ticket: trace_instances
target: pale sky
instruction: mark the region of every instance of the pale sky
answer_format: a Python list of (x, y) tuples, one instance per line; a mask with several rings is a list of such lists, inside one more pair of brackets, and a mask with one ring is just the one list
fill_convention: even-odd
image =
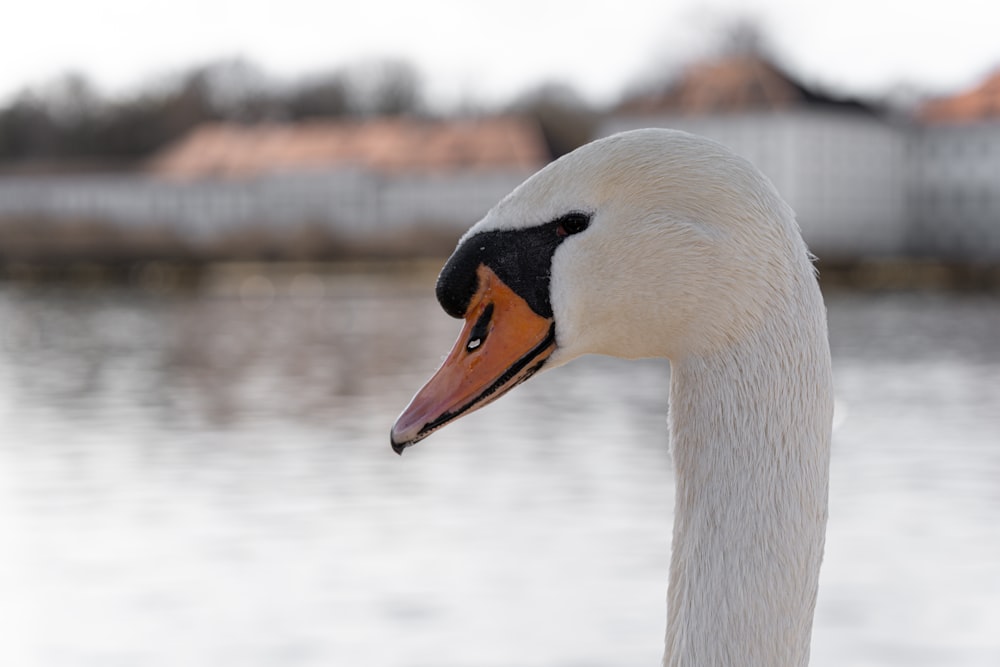
[(595, 102), (613, 100), (626, 85), (695, 56), (717, 29), (720, 17), (737, 14), (758, 19), (787, 67), (806, 81), (846, 93), (866, 95), (904, 84), (930, 92), (951, 92), (972, 85), (1000, 66), (1000, 4), (989, 0), (825, 0), (724, 0), (711, 2), (655, 0), (516, 0), (485, 2), (470, 0), (215, 0), (8, 0), (0, 13), (0, 104), (28, 85), (44, 82), (70, 70), (83, 73), (105, 93), (116, 94), (139, 88), (144, 81), (218, 59), (243, 55), (274, 77), (285, 80), (369, 58), (387, 56), (408, 59), (418, 68), (434, 101), (447, 104), (465, 99), (499, 101), (542, 81), (563, 79)]

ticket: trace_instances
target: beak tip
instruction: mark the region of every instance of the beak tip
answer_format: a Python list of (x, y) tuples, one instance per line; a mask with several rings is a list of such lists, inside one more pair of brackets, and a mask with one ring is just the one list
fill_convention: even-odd
[(417, 431), (411, 427), (410, 429), (404, 424), (401, 425), (402, 417), (392, 428), (390, 434), (390, 443), (393, 451), (398, 455), (402, 455), (403, 451), (417, 442), (420, 438)]

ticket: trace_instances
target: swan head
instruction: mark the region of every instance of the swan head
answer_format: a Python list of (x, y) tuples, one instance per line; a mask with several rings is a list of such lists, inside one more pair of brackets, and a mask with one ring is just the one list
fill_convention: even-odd
[(646, 128), (594, 141), (548, 165), (514, 190), (464, 235), (439, 276), (436, 292), (444, 311), (466, 322), (453, 350), (400, 416), (392, 431), (392, 446), (398, 453), (447, 423), (495, 400), (542, 369), (554, 368), (584, 354), (603, 354), (627, 358), (666, 357), (674, 360), (717, 350), (753, 333), (777, 300), (787, 298), (797, 274), (812, 271), (792, 213), (766, 178), (749, 163), (713, 141), (678, 131)]

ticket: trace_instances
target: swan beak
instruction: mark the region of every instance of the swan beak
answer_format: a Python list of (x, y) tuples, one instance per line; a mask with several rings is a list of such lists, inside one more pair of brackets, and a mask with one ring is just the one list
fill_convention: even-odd
[(478, 286), (464, 316), (465, 324), (453, 348), (439, 369), (414, 397), (397, 420), (391, 432), (392, 449), (398, 454), (444, 425), (495, 400), (539, 370), (555, 349), (555, 330), (552, 318), (540, 316), (532, 310), (526, 301), (502, 281), (485, 264), (477, 268)]

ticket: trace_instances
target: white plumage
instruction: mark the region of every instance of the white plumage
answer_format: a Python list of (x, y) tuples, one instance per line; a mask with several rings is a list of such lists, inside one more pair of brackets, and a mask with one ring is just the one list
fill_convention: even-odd
[(465, 236), (467, 240), (489, 231), (534, 229), (573, 210), (589, 214), (589, 228), (557, 245), (551, 257), (550, 295), (556, 342), (545, 370), (592, 352), (628, 358), (663, 356), (672, 362), (669, 431), (677, 478), (674, 533), (668, 599), (665, 665), (777, 667), (807, 664), (827, 513), (828, 467), (833, 400), (825, 310), (808, 254), (792, 212), (765, 177), (749, 163), (709, 140), (669, 130), (639, 130), (596, 141), (547, 166), (511, 193)]

